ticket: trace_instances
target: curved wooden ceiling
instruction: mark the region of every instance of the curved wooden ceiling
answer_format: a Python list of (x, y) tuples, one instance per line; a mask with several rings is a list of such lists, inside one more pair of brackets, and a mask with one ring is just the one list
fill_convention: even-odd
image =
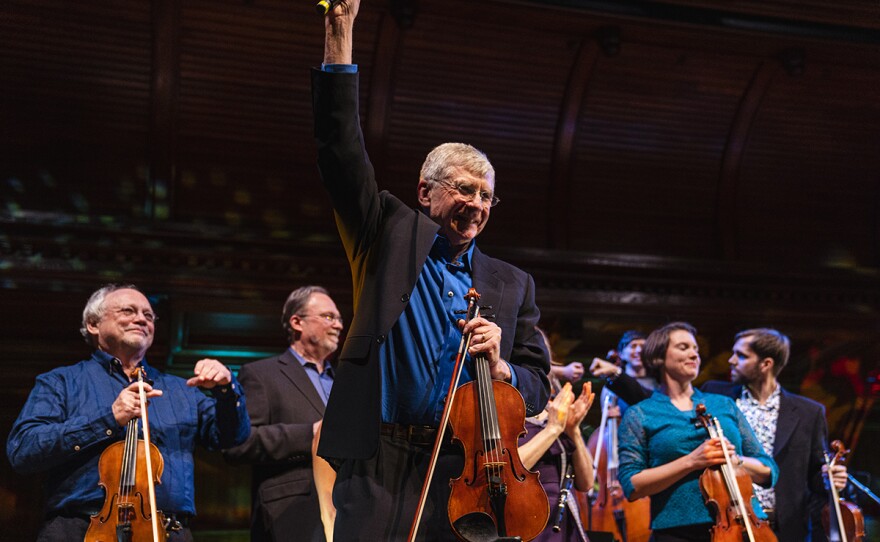
[[(486, 151), (497, 167), (501, 200), (484, 235), (486, 245), (819, 267), (875, 267), (878, 261), (878, 172), (880, 164), (880, 37), (877, 5), (856, 1), (725, 2), (720, 0), (487, 2), (397, 0), (365, 4), (357, 26), (356, 59), (361, 69), (362, 119), (382, 186), (411, 199), (420, 160), (433, 145), (445, 140), (466, 140)], [(10, 0), (2, 7), (3, 189), (6, 210), (131, 218), (149, 223), (228, 227), (282, 239), (335, 240), (332, 218), (316, 178), (307, 70), (321, 61), (323, 29), (309, 2), (173, 0), (100, 2)]]

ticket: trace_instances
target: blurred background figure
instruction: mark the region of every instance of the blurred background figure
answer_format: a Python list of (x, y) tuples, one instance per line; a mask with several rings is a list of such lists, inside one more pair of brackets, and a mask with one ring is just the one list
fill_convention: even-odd
[(318, 495), (313, 478), (313, 461), (312, 450), (333, 385), (334, 371), (328, 360), (337, 349), (343, 329), (343, 319), (327, 290), (319, 286), (304, 286), (291, 292), (282, 309), (281, 324), (288, 337), (289, 347), (279, 355), (245, 364), (240, 371), (240, 381), (248, 395), (248, 409), (252, 423), (252, 433), (245, 443), (224, 452), (225, 457), (232, 462), (252, 463), (252, 499), (251, 540), (257, 542), (290, 540), (294, 532), (296, 540), (318, 542), (325, 540)]

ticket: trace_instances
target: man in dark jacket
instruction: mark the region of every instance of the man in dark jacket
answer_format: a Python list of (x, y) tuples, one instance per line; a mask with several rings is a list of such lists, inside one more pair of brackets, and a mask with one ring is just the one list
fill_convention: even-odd
[(333, 369), (328, 359), (337, 349), (343, 326), (342, 317), (326, 289), (318, 286), (305, 286), (295, 290), (289, 295), (282, 312), (281, 323), (288, 335), (289, 348), (279, 355), (245, 364), (238, 377), (249, 398), (247, 404), (252, 426), (251, 434), (246, 443), (223, 452), (227, 459), (234, 462), (253, 463), (251, 540), (256, 542), (296, 540), (306, 542), (323, 542), (325, 538), (320, 516), (318, 498), (313, 477), (311, 448), (313, 439), (321, 422), (333, 383)]
[[(322, 68), (312, 72), (315, 129), (322, 180), (332, 200), (339, 232), (352, 270), (355, 314), (340, 357), (334, 392), (327, 406), (318, 453), (339, 468), (332, 499), (337, 505), (335, 540), (401, 540), (409, 532), (439, 425), (462, 332), (471, 336), (469, 355), (485, 355), (491, 378), (511, 383), (524, 397), (527, 415), (538, 414), (548, 400), (549, 355), (536, 328), (540, 315), (534, 299), (534, 282), (528, 274), (511, 265), (483, 254), (475, 242), (496, 203), (494, 169), (484, 154), (469, 145), (448, 142), (431, 151), (422, 166), (416, 190), (418, 208), (412, 208), (384, 190), (380, 192), (363, 141), (358, 114), (358, 74), (352, 59), (353, 27), (359, 4), (356, 0), (342, 0), (325, 19), (325, 53)], [(419, 539), (454, 540), (446, 512), (450, 478), (459, 476), (464, 457), (455, 448), (444, 446), (434, 473)], [(481, 296), (479, 305), (493, 307), (461, 327), (459, 311), (467, 306), (463, 296), (473, 286)], [(471, 366), (466, 364), (463, 382), (472, 378)]]

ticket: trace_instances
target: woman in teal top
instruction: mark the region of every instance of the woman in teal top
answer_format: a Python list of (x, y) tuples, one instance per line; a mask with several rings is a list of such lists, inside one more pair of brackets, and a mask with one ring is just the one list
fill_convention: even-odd
[[(660, 384), (650, 398), (629, 408), (625, 414), (619, 432), (619, 479), (627, 497), (632, 500), (646, 496), (651, 496), (651, 516), (655, 542), (709, 541), (713, 519), (703, 500), (699, 486), (699, 476), (707, 467), (724, 463), (720, 439), (710, 439), (705, 428), (696, 423), (695, 405), (704, 404), (709, 414), (718, 418), (731, 450), (735, 450), (734, 463), (743, 465), (755, 483), (768, 487), (776, 483), (778, 468), (773, 460), (763, 449), (746, 420), (732, 400), (724, 396), (700, 392), (691, 385), (700, 370), (700, 358), (695, 338), (696, 330), (685, 322), (674, 322), (653, 331), (647, 339), (642, 356), (646, 366)], [(766, 517), (754, 500), (753, 505), (759, 517)]]

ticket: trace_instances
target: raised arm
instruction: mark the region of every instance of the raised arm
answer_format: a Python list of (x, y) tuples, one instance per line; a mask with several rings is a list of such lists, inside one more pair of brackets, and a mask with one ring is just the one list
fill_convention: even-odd
[(359, 8), (360, 0), (344, 0), (336, 5), (325, 17), (325, 33), (324, 64), (352, 64), (353, 37), (353, 27)]

